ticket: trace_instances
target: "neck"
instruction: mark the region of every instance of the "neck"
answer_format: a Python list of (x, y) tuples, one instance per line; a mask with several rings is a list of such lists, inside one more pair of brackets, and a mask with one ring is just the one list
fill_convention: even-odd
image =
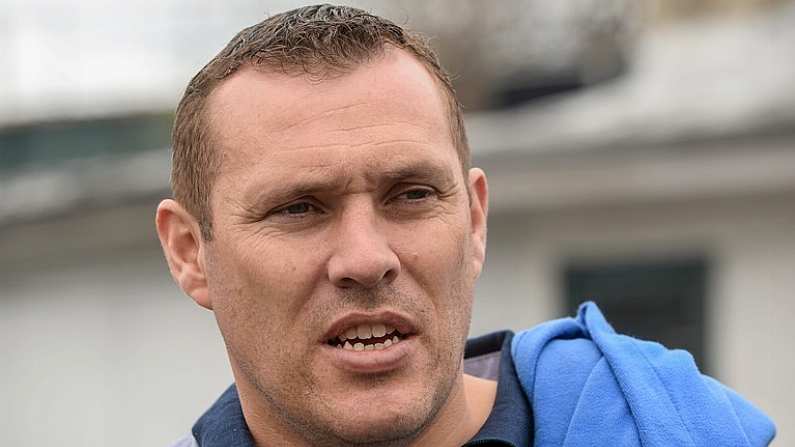
[(484, 424), (492, 409), (496, 396), (497, 382), (478, 378), (470, 375), (461, 374), (454, 387), (447, 404), (442, 409), (430, 426), (414, 441), (408, 445), (415, 447), (461, 446), (477, 434), (480, 429)]

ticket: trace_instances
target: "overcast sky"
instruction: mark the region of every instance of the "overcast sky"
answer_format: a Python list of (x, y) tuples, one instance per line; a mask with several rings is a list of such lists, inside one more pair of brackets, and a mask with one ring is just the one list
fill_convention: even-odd
[(0, 125), (40, 119), (90, 116), (134, 110), (172, 109), (189, 78), (227, 42), (237, 30), (267, 15), (294, 7), (301, 2), (288, 0), (254, 1), (250, 0), (204, 1), (167, 0), (127, 2), (88, 0), (1, 0), (0, 5), (0, 53), (4, 62), (0, 65)]

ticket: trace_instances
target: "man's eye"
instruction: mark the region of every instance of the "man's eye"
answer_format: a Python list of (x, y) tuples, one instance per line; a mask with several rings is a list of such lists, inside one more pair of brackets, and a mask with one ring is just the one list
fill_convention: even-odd
[(288, 205), (277, 210), (274, 214), (277, 214), (291, 216), (298, 216), (306, 214), (318, 210), (314, 205), (308, 202), (299, 202), (292, 204)]
[(415, 189), (407, 190), (397, 196), (399, 200), (400, 199), (410, 201), (417, 201), (425, 199), (429, 197), (434, 194), (434, 191), (426, 188), (417, 188)]

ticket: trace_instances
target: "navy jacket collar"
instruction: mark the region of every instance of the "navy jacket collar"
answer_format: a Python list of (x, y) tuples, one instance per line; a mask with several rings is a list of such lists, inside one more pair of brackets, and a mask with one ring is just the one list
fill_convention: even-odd
[(244, 418), (237, 391), (233, 383), (193, 426), (192, 431), (194, 437), (200, 447), (254, 447), (255, 445)]
[(518, 379), (511, 354), (511, 342), (514, 334), (510, 330), (486, 335), (472, 339), (468, 341), (464, 360), (496, 352), (500, 355), (497, 393), (494, 406), (487, 420), (481, 430), (464, 446), (498, 446), (529, 447), (531, 443), (531, 436), (534, 428), (533, 417), (530, 406)]

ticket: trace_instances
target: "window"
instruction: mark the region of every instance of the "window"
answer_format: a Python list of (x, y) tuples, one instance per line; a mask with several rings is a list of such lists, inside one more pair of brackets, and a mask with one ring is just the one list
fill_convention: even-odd
[(50, 167), (55, 164), (69, 160), (121, 154), (168, 147), (173, 116), (169, 113), (112, 117), (97, 119), (33, 124), (0, 130), (0, 173), (21, 169), (33, 169), (41, 167)]
[(581, 301), (591, 300), (597, 303), (611, 324), (617, 331), (643, 339), (660, 342), (669, 348), (683, 348), (691, 353), (702, 371), (708, 371), (708, 356), (705, 350), (705, 309), (707, 261), (700, 259), (626, 262), (611, 264), (592, 264), (572, 262), (563, 269), (566, 309), (573, 315)]

